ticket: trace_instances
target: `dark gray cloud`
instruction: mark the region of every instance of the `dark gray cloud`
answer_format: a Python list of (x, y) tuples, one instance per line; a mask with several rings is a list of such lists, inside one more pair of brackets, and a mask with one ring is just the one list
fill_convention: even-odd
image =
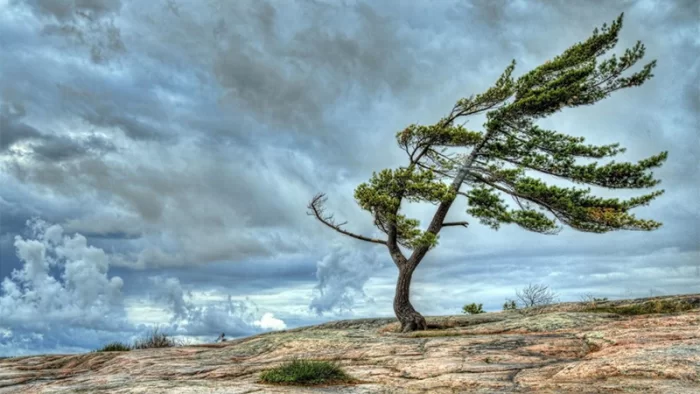
[(113, 57), (125, 51), (125, 47), (121, 37), (120, 29), (114, 23), (113, 17), (119, 14), (122, 4), (120, 0), (11, 0), (10, 5), (21, 10), (29, 10), (41, 23), (40, 34), (48, 36), (53, 36), (61, 38), (68, 44), (86, 48), (89, 52), (90, 60), (95, 63), (105, 63)]
[[(284, 10), (277, 12), (273, 5), (262, 2), (251, 10), (252, 19), (239, 12), (244, 7), (228, 2), (224, 14), (236, 18), (228, 23), (224, 18), (218, 22), (215, 34), (221, 46), (215, 58), (214, 71), (228, 98), (257, 114), (259, 119), (310, 133), (319, 138), (332, 138), (318, 127), (328, 125), (323, 120), (327, 108), (335, 106), (345, 96), (351, 95), (353, 90), (361, 89), (368, 94), (381, 94), (385, 88), (398, 97), (425, 83), (419, 80), (420, 63), (401, 42), (401, 27), (395, 21), (377, 14), (375, 10), (363, 3), (350, 7), (335, 6), (311, 2), (295, 4), (275, 3)], [(278, 21), (278, 15), (290, 8), (300, 8), (309, 17), (291, 29), (282, 29), (285, 20)], [(336, 31), (324, 27), (342, 21), (346, 24)], [(244, 15), (248, 25), (236, 24)], [(249, 33), (250, 26), (254, 28), (253, 34)], [(403, 62), (405, 67), (395, 67)], [(353, 24), (347, 24), (349, 18)]]
[(108, 140), (91, 135), (83, 141), (68, 137), (42, 133), (35, 128), (23, 122), (26, 115), (26, 110), (21, 104), (12, 103), (0, 105), (0, 129), (3, 133), (0, 137), (0, 153), (4, 153), (17, 144), (27, 142), (31, 147), (31, 153), (36, 155), (41, 160), (60, 161), (86, 155), (91, 152), (102, 152), (114, 149)]
[[(485, 91), (514, 58), (517, 77), (589, 36), (593, 29), (625, 12), (625, 23), (615, 54), (642, 40), (648, 49), (644, 61), (659, 60), (653, 79), (641, 87), (619, 92), (595, 106), (564, 111), (540, 122), (541, 126), (584, 137), (592, 144), (622, 143), (629, 151), (617, 160), (637, 160), (668, 149), (669, 161), (656, 173), (667, 193), (637, 215), (660, 219), (666, 226), (652, 233), (582, 234), (567, 230), (551, 238), (507, 226), (496, 232), (474, 222), (469, 228), (446, 228), (439, 248), (430, 253), (415, 275), (414, 304), (427, 314), (456, 313), (463, 302), (477, 301), (494, 310), (520, 286), (539, 281), (555, 286), (565, 299), (590, 291), (609, 297), (695, 291), (700, 232), (698, 132), (700, 63), (699, 10), (693, 1), (452, 1), (378, 2), (282, 1), (24, 1), (14, 0), (0, 7), (0, 73), (0, 236), (1, 278), (25, 266), (15, 255), (14, 239), (31, 216), (59, 223), (67, 234), (82, 233), (88, 245), (106, 251), (111, 274), (124, 278), (123, 292), (129, 311), (128, 328), (113, 328), (124, 336), (155, 307), (167, 311), (158, 322), (196, 337), (218, 329), (244, 334), (258, 330), (266, 312), (292, 326), (338, 317), (389, 315), (396, 271), (381, 247), (354, 243), (322, 226), (305, 214), (307, 201), (318, 191), (329, 192), (329, 208), (354, 231), (373, 236), (371, 218), (357, 207), (352, 196), (354, 187), (382, 168), (406, 164), (401, 151), (395, 145), (394, 134), (411, 123), (431, 124), (446, 114), (457, 99)], [(406, 206), (407, 213), (426, 222), (435, 208), (428, 205)], [(450, 219), (468, 220), (462, 199), (449, 214)], [(240, 299), (249, 294), (263, 313), (246, 318), (254, 309)], [(153, 286), (152, 301), (131, 304)], [(594, 189), (603, 196), (638, 195)], [(484, 117), (475, 117), (466, 126), (479, 129)], [(26, 328), (26, 339), (42, 331)]]
[(41, 138), (42, 134), (37, 130), (32, 127), (21, 122), (21, 118), (26, 114), (26, 110), (20, 105), (3, 105), (0, 109), (0, 130), (2, 130), (2, 134), (0, 134), (0, 152), (5, 151), (11, 146), (18, 142)]
[(94, 18), (101, 18), (118, 12), (122, 5), (120, 0), (50, 0), (46, 1), (38, 0), (12, 0), (10, 5), (25, 5), (37, 15), (45, 18), (54, 19), (63, 22), (72, 21), (79, 17)]

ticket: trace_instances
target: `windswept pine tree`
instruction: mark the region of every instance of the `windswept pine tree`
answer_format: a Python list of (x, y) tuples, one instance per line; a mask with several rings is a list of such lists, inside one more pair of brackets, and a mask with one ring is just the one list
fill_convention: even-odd
[[(599, 62), (599, 58), (616, 45), (623, 20), (622, 14), (609, 26), (605, 24), (584, 42), (577, 43), (558, 56), (515, 80), (511, 77), (516, 61), (510, 64), (494, 85), (483, 93), (458, 100), (448, 116), (433, 125), (411, 125), (396, 134), (397, 143), (408, 155), (408, 165), (395, 169), (386, 169), (374, 174), (369, 182), (359, 185), (355, 191), (355, 198), (361, 208), (371, 213), (376, 227), (387, 236), (380, 239), (351, 233), (324, 210), (325, 194), (316, 195), (309, 205), (310, 214), (334, 230), (357, 239), (386, 246), (399, 271), (393, 308), (404, 332), (426, 329), (426, 321), (409, 302), (409, 288), (413, 272), (429, 250), (437, 245), (440, 231), (445, 227), (468, 226), (467, 221), (445, 222), (446, 215), (458, 198), (465, 197), (468, 214), (494, 229), (503, 224), (515, 224), (526, 230), (544, 234), (556, 234), (564, 225), (583, 232), (603, 233), (615, 230), (654, 230), (661, 226), (659, 222), (637, 218), (629, 210), (647, 204), (664, 192), (660, 190), (626, 200), (593, 196), (590, 188), (564, 187), (549, 185), (530, 173), (537, 172), (579, 183), (614, 189), (637, 189), (653, 187), (659, 183), (649, 170), (660, 166), (667, 157), (667, 151), (635, 163), (615, 163), (600, 164), (594, 161), (614, 156), (625, 151), (619, 144), (596, 146), (584, 143), (584, 138), (538, 127), (534, 122), (564, 108), (595, 104), (617, 90), (641, 85), (653, 76), (654, 60), (643, 66), (641, 70), (626, 77), (621, 75), (644, 57), (645, 47), (640, 41), (618, 58), (614, 55)], [(402, 215), (401, 208), (403, 202), (428, 202), (438, 206), (426, 230), (419, 228), (419, 221)], [(455, 123), (459, 119), (485, 112), (487, 120), (482, 131), (471, 130)], [(503, 195), (511, 196), (515, 203), (513, 208), (506, 205)], [(579, 159), (595, 159), (589, 164), (581, 164)]]

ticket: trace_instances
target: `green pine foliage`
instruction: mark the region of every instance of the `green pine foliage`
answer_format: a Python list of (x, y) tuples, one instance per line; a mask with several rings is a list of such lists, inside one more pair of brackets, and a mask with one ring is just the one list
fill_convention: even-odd
[(482, 307), (483, 307), (483, 304), (470, 303), (472, 304), (463, 305), (462, 311), (463, 313), (471, 315), (485, 313), (485, 312)]
[[(551, 186), (530, 173), (546, 174), (580, 184), (615, 189), (644, 189), (656, 186), (660, 181), (654, 178), (651, 170), (662, 165), (667, 158), (665, 151), (635, 163), (617, 162), (580, 164), (581, 160), (605, 159), (626, 152), (618, 143), (597, 146), (585, 143), (584, 137), (571, 136), (555, 130), (544, 130), (533, 122), (566, 108), (594, 104), (620, 89), (641, 85), (653, 76), (654, 60), (643, 66), (641, 70), (628, 76), (622, 76), (644, 56), (645, 46), (639, 42), (620, 57), (600, 58), (617, 44), (623, 18), (621, 14), (611, 25), (594, 30), (590, 38), (574, 45), (560, 55), (516, 79), (511, 76), (516, 66), (514, 60), (493, 86), (482, 94), (458, 100), (449, 116), (430, 126), (411, 125), (396, 135), (397, 143), (408, 155), (409, 165), (394, 170), (387, 169), (373, 175), (370, 181), (357, 186), (354, 196), (361, 208), (371, 213), (377, 228), (399, 244), (410, 249), (429, 249), (438, 244), (438, 234), (444, 223), (434, 221), (427, 230), (421, 230), (419, 221), (400, 214), (403, 202), (428, 202), (448, 209), (459, 195), (466, 197), (466, 213), (496, 230), (503, 224), (515, 224), (526, 230), (546, 234), (556, 234), (565, 225), (583, 232), (603, 233), (616, 230), (653, 230), (662, 226), (658, 221), (638, 218), (629, 210), (645, 205), (662, 194), (663, 190), (653, 191), (632, 199), (603, 198), (592, 195), (590, 188)], [(457, 119), (486, 111), (487, 121), (482, 132), (453, 124)], [(503, 196), (509, 196), (515, 203), (513, 207), (507, 205)]]

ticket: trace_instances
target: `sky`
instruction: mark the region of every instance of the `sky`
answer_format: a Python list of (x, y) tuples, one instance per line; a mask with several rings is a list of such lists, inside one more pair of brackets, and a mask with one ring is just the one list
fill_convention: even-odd
[[(640, 39), (648, 49), (636, 69), (656, 58), (655, 77), (640, 87), (625, 89), (592, 106), (567, 109), (537, 123), (598, 145), (618, 142), (629, 150), (616, 161), (635, 161), (668, 149), (668, 162), (654, 173), (667, 193), (634, 213), (665, 223), (659, 231), (589, 234), (566, 229), (557, 235), (534, 234), (510, 225), (495, 231), (466, 216), (466, 202), (458, 199), (447, 219), (471, 221), (468, 228), (448, 227), (414, 274), (411, 297), (415, 307), (426, 316), (458, 314), (465, 303), (483, 303), (486, 311), (499, 311), (505, 299), (529, 283), (546, 284), (564, 301), (578, 301), (585, 293), (613, 299), (700, 292), (700, 176), (700, 91), (700, 5), (694, 0), (538, 1), (418, 0), (414, 1), (272, 0), (0, 0), (0, 356), (86, 352), (113, 341), (129, 342), (156, 327), (187, 343), (213, 342), (222, 331), (230, 338), (341, 319), (393, 316), (392, 303), (397, 270), (384, 247), (344, 237), (306, 215), (308, 202), (318, 191), (328, 194), (328, 209), (353, 232), (377, 236), (370, 215), (357, 207), (352, 190), (378, 170), (405, 165), (407, 160), (394, 135), (411, 123), (432, 124), (447, 114), (457, 100), (487, 90), (514, 58), (515, 78), (552, 58), (625, 12), (619, 43), (610, 53), (621, 54)], [(428, 223), (436, 207), (426, 203), (405, 206), (406, 213)], [(599, 195), (629, 197), (644, 192), (591, 189)], [(480, 130), (484, 117), (470, 118), (467, 127)]]

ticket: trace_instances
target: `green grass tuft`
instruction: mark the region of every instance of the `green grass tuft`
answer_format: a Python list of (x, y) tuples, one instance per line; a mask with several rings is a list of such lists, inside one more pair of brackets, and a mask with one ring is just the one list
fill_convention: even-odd
[(342, 383), (348, 383), (354, 380), (336, 364), (326, 361), (304, 360), (295, 359), (280, 366), (263, 372), (260, 377), (260, 381), (264, 383), (288, 384), (299, 385), (312, 385)]
[(127, 351), (131, 350), (130, 346), (127, 345), (120, 342), (114, 342), (104, 346), (103, 348), (96, 350), (96, 352), (121, 351)]
[(139, 349), (162, 348), (174, 347), (184, 345), (176, 341), (175, 339), (171, 338), (165, 333), (159, 332), (158, 328), (155, 328), (154, 330), (141, 339), (136, 340), (132, 346), (119, 342), (112, 342), (97, 350), (92, 351), (95, 352), (120, 351), (126, 351)]
[(649, 314), (672, 313), (684, 312), (695, 308), (696, 306), (689, 302), (681, 300), (652, 300), (641, 304), (621, 306), (595, 306), (584, 309), (584, 311), (590, 312), (607, 313), (612, 313), (622, 315), (642, 315)]

